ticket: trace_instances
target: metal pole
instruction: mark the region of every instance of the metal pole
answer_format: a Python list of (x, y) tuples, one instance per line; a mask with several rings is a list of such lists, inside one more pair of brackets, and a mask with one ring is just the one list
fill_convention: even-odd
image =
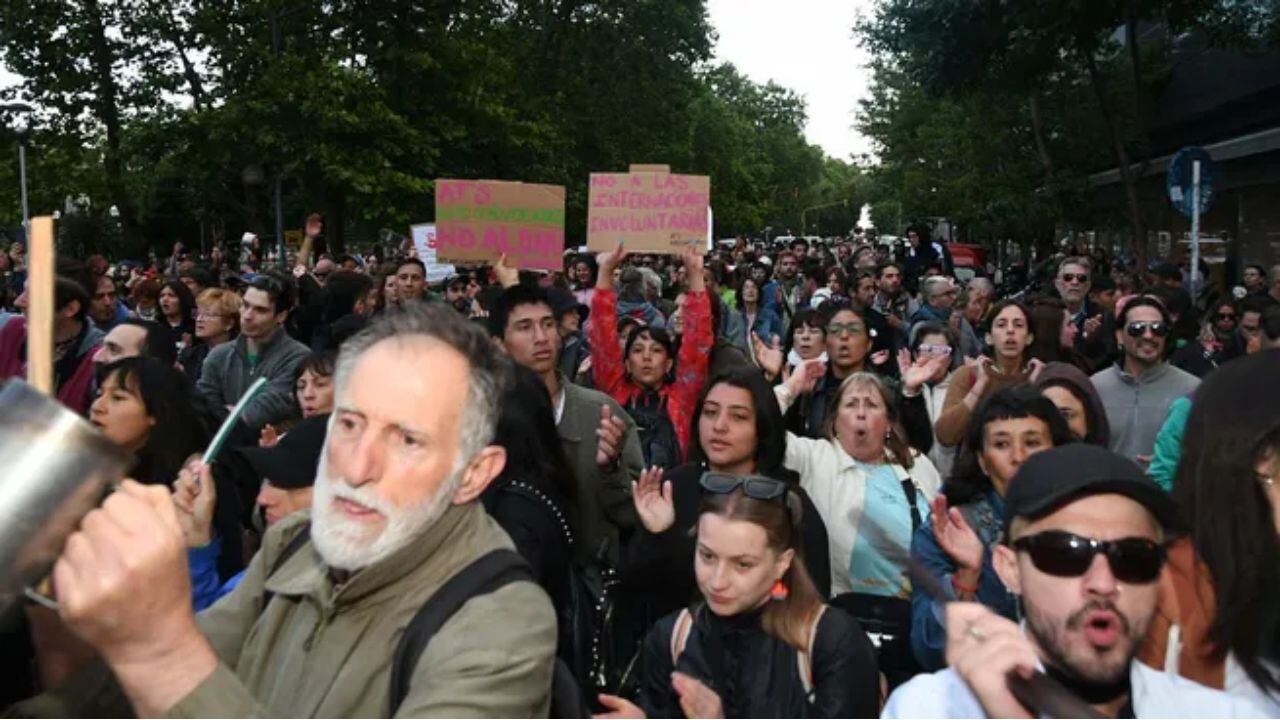
[(19, 138), (19, 162), (20, 184), (21, 207), (24, 231), (29, 227), (29, 213), (27, 191), (25, 165), (25, 155), (26, 141), (25, 136)]
[(1200, 201), (1201, 163), (1196, 159), (1193, 163), (1192, 211), (1190, 237), (1191, 253), (1190, 292), (1193, 298), (1198, 294), (1200, 248), (1199, 244), (1200, 222)]

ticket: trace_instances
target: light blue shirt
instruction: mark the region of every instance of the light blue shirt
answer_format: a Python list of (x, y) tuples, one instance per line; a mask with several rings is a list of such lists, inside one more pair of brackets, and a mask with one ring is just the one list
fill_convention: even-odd
[[(1268, 716), (1248, 700), (1200, 685), (1175, 675), (1156, 670), (1133, 660), (1130, 666), (1131, 698), (1136, 718), (1260, 718)], [(882, 712), (881, 718), (983, 718), (987, 716), (979, 701), (967, 684), (954, 670), (948, 668), (935, 673), (919, 675), (896, 689), (889, 698)]]
[[(885, 464), (869, 464), (854, 460), (855, 465), (866, 475), (865, 507), (857, 538), (849, 560), (849, 574), (853, 592), (908, 599), (911, 595), (911, 585), (906, 571), (913, 534), (912, 521), (904, 488), (892, 466)], [(918, 512), (922, 520), (928, 516), (928, 505), (917, 491), (916, 498)]]

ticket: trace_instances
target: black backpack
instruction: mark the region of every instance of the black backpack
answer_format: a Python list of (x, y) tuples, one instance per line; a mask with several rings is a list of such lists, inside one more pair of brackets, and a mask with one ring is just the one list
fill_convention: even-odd
[[(423, 651), (440, 628), (471, 598), (491, 593), (513, 582), (524, 581), (536, 583), (529, 567), (519, 554), (511, 550), (499, 549), (482, 556), (456, 573), (426, 601), (406, 626), (394, 652), (391, 672), (387, 716), (393, 718), (409, 691), (410, 680)], [(550, 717), (590, 718), (585, 698), (573, 674), (561, 659), (557, 657), (553, 669), (551, 693)], [(285, 547), (273, 565), (268, 577), (282, 567), (287, 560), (310, 541), (310, 527), (308, 523)], [(264, 611), (274, 594), (266, 591), (262, 607)]]

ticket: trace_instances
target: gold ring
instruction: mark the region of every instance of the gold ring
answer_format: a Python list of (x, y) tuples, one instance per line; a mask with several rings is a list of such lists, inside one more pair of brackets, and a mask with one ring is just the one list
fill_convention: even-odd
[(985, 636), (974, 624), (970, 623), (965, 629), (965, 633), (980, 643), (985, 641)]

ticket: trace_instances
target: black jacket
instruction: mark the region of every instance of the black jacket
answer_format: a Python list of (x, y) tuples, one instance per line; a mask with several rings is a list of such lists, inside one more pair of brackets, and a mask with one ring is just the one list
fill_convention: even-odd
[[(672, 527), (660, 534), (650, 533), (640, 525), (626, 542), (618, 570), (619, 578), (628, 594), (643, 597), (650, 618), (655, 619), (686, 606), (699, 596), (694, 570), (695, 540), (690, 532), (697, 523), (697, 513), (702, 495), (699, 481), (706, 468), (699, 464), (687, 463), (668, 472), (664, 479), (671, 482), (676, 519)], [(823, 598), (830, 595), (830, 572), (828, 539), (824, 523), (812, 502), (797, 482), (793, 486), (803, 504), (802, 544), (805, 566)]]
[(671, 642), (677, 613), (661, 619), (647, 635), (640, 658), (640, 705), (650, 718), (684, 718), (677, 693), (670, 687), (673, 669), (697, 678), (720, 696), (725, 718), (873, 718), (879, 716), (879, 683), (875, 648), (855, 619), (841, 610), (829, 607), (819, 621), (810, 660), (814, 693), (806, 699), (797, 661), (797, 650), (763, 631), (760, 610), (731, 617), (718, 617), (701, 604), (693, 610), (694, 620), (683, 651), (673, 667)]

